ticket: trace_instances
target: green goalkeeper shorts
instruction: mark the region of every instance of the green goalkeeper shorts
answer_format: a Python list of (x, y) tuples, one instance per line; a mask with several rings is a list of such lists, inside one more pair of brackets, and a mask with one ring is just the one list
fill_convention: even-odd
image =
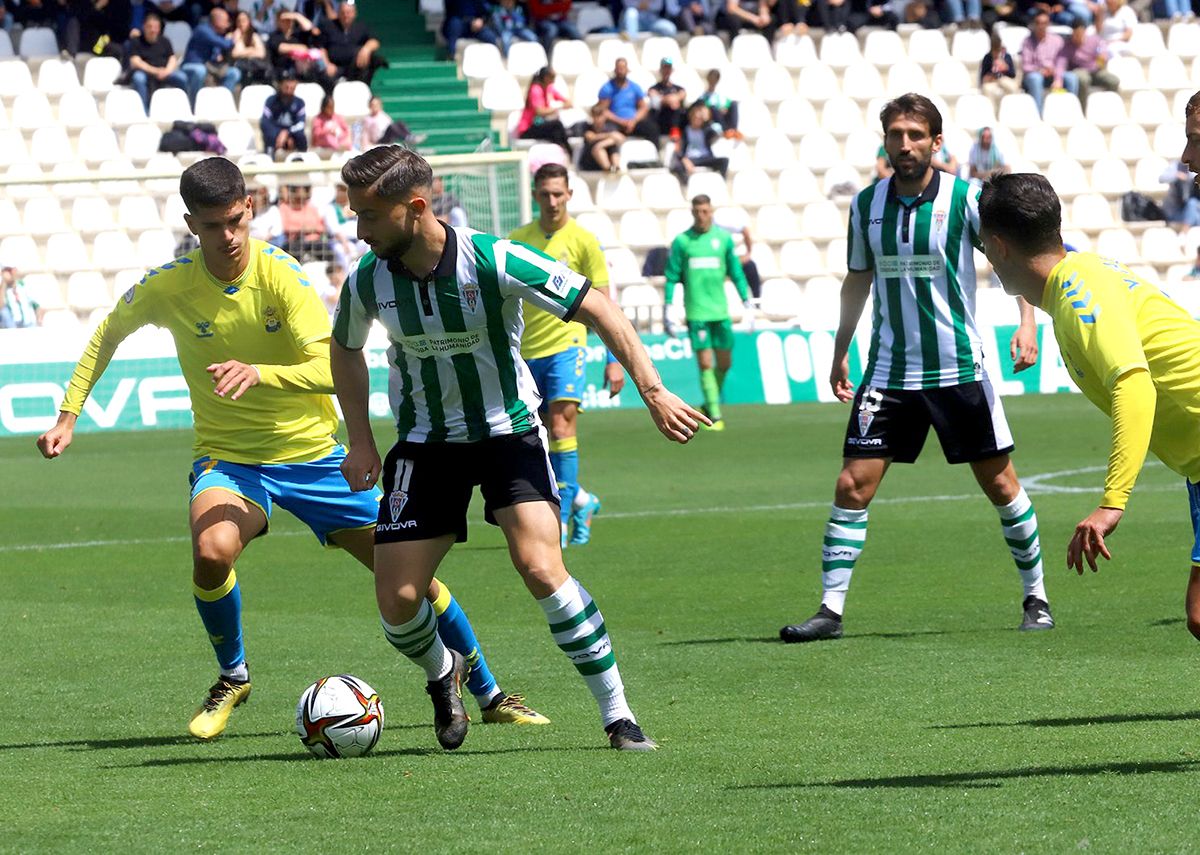
[(688, 322), (687, 326), (692, 349), (696, 352), (707, 349), (732, 350), (734, 342), (731, 319), (718, 320), (720, 321)]

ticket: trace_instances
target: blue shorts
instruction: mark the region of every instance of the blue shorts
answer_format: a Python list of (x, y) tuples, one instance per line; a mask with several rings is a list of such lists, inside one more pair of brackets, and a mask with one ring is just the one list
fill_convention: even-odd
[(1192, 549), (1191, 560), (1194, 565), (1200, 565), (1200, 485), (1193, 484), (1185, 479), (1189, 496), (1190, 511), (1194, 535), (1194, 544)]
[(570, 347), (562, 351), (548, 356), (526, 360), (545, 405), (556, 401), (568, 401), (581, 402), (585, 375), (586, 352), (583, 347)]
[(221, 489), (231, 492), (258, 506), (270, 521), (273, 504), (277, 504), (308, 525), (322, 544), (326, 546), (329, 534), (342, 530), (374, 528), (377, 519), (381, 491), (377, 488), (356, 493), (350, 490), (340, 470), (340, 465), (346, 454), (344, 447), (338, 445), (324, 458), (307, 463), (251, 465), (226, 462), (205, 457), (195, 461), (190, 479), (192, 500), (206, 490)]

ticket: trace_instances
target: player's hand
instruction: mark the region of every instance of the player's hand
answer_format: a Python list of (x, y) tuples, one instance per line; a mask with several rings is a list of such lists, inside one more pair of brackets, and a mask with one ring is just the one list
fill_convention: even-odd
[(831, 388), (836, 398), (842, 402), (848, 402), (854, 399), (854, 388), (849, 379), (849, 362), (847, 353), (839, 360), (834, 360), (831, 370), (830, 381)]
[(604, 374), (604, 386), (608, 391), (611, 397), (618, 395), (624, 386), (626, 381), (624, 370), (620, 364), (616, 362), (612, 362), (605, 365)]
[(1014, 372), (1018, 373), (1035, 365), (1039, 354), (1036, 327), (1028, 328), (1020, 325), (1010, 341), (1010, 355), (1013, 360)]
[(369, 490), (373, 488), (381, 475), (382, 463), (374, 443), (371, 442), (361, 446), (350, 446), (340, 468), (344, 478), (352, 491), (357, 492)]
[(74, 413), (60, 412), (56, 425), (38, 437), (36, 445), (45, 459), (52, 459), (61, 455), (71, 443), (73, 438), (73, 431), (77, 417)]
[(1067, 551), (1067, 567), (1076, 570), (1077, 574), (1083, 575), (1085, 561), (1094, 573), (1098, 570), (1096, 559), (1098, 555), (1107, 560), (1111, 559), (1111, 554), (1103, 539), (1115, 530), (1123, 515), (1123, 511), (1118, 509), (1099, 507), (1077, 525)]
[(701, 423), (711, 425), (711, 420), (702, 413), (684, 402), (659, 383), (641, 394), (658, 429), (669, 439), (684, 445), (693, 438)]
[(231, 400), (237, 400), (250, 388), (257, 385), (261, 382), (261, 377), (257, 369), (253, 366), (232, 359), (223, 363), (211, 364), (206, 369), (212, 377), (215, 386), (214, 390), (215, 394), (223, 398), (228, 395)]

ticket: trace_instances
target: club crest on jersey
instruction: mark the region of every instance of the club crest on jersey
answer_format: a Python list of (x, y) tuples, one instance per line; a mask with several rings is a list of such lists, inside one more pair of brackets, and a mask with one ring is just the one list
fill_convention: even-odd
[(864, 392), (860, 402), (858, 414), (858, 425), (860, 436), (865, 437), (869, 431), (875, 415), (879, 411), (882, 401), (882, 394), (874, 388), (868, 388)]
[(469, 311), (475, 313), (480, 293), (480, 289), (478, 283), (469, 282), (460, 284), (460, 289), (463, 302)]
[(194, 324), (197, 330), (196, 335), (201, 338), (209, 337), (213, 337), (214, 333), (211, 329), (212, 323), (213, 322), (205, 320), (206, 321), (199, 321)]
[(267, 306), (264, 311), (264, 327), (267, 333), (271, 333), (278, 332), (281, 328), (281, 323), (278, 317), (276, 309), (272, 306)]
[(947, 216), (947, 211), (936, 211), (933, 215), (935, 231), (941, 231), (944, 229)]

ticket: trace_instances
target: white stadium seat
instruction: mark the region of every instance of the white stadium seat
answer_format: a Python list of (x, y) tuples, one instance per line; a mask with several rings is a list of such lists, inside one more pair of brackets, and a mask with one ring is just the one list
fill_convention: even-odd
[[(821, 330), (832, 331), (837, 328), (840, 318), (840, 283), (837, 279), (827, 276), (819, 276), (808, 280), (805, 284), (799, 312), (800, 328), (809, 331)], [(773, 314), (786, 312), (789, 307), (786, 303), (778, 308), (769, 306), (767, 311)]]
[(867, 32), (863, 48), (863, 54), (867, 61), (880, 68), (885, 69), (897, 63), (907, 61), (908, 57), (902, 38), (894, 31), (881, 29), (872, 29)]
[(763, 67), (774, 63), (769, 42), (761, 33), (738, 33), (732, 40), (730, 51), (730, 61), (734, 66), (747, 70), (759, 69)]
[(803, 279), (825, 274), (825, 264), (821, 253), (811, 240), (788, 240), (781, 248), (779, 258), (779, 269), (784, 275)]
[(1128, 121), (1128, 116), (1123, 97), (1118, 92), (1096, 91), (1089, 94), (1086, 112), (1087, 121), (1101, 128), (1108, 129), (1124, 123)]
[(157, 125), (149, 122), (130, 125), (125, 132), (122, 151), (125, 157), (136, 162), (145, 162), (158, 152), (158, 148), (163, 133)]
[(80, 132), (78, 147), (80, 158), (93, 167), (104, 161), (120, 157), (120, 146), (115, 133), (107, 124), (98, 122), (84, 127)]
[(814, 129), (800, 140), (799, 147), (799, 160), (814, 171), (823, 171), (841, 160), (841, 150), (835, 137), (827, 131), (819, 129)]
[(753, 244), (750, 254), (751, 260), (756, 264), (760, 276), (769, 277), (777, 275), (779, 271), (774, 252), (768, 243), (757, 241)]
[(1067, 92), (1050, 92), (1045, 97), (1043, 116), (1046, 123), (1053, 127), (1064, 131), (1084, 121), (1083, 111), (1078, 98), (1074, 95)]
[(585, 71), (595, 68), (591, 51), (586, 42), (579, 40), (560, 40), (554, 44), (552, 52), (550, 66), (561, 76), (573, 79)]
[(782, 243), (802, 236), (801, 230), (794, 211), (791, 206), (779, 204), (762, 206), (757, 212), (755, 236), (762, 240), (774, 243)]
[(110, 203), (107, 199), (97, 196), (80, 196), (73, 200), (71, 215), (71, 225), (75, 230), (85, 234), (94, 234), (108, 230), (115, 229), (117, 226)]
[(469, 80), (486, 80), (504, 70), (504, 62), (499, 49), (495, 45), (482, 42), (472, 42), (467, 44), (463, 52), (460, 66), (463, 75)]
[(963, 95), (976, 92), (978, 88), (975, 77), (969, 72), (967, 66), (960, 61), (952, 59), (946, 59), (937, 63), (929, 73), (931, 81), (936, 81), (937, 93), (944, 98), (957, 98)]
[(17, 95), (12, 105), (10, 120), (13, 126), (27, 132), (31, 132), (38, 128), (57, 125), (50, 104), (44, 93), (36, 90), (29, 90)]
[(80, 80), (73, 60), (56, 59), (43, 61), (38, 69), (37, 80), (37, 88), (48, 96), (53, 97), (58, 97), (71, 90), (81, 88)]
[(258, 141), (258, 133), (257, 126), (240, 119), (221, 122), (217, 127), (219, 139), (226, 148), (225, 155), (232, 158), (238, 157), (245, 153), (256, 149)]
[(28, 64), (21, 60), (2, 60), (0, 64), (0, 97), (11, 100), (20, 94), (33, 88), (33, 81)]
[(15, 50), (8, 31), (0, 29), (0, 59), (10, 58), (15, 56)]
[(191, 35), (191, 26), (185, 21), (169, 21), (164, 24), (163, 34), (171, 44), (176, 54), (182, 58), (186, 51), (187, 45)]
[(1179, 234), (1172, 228), (1163, 226), (1149, 228), (1142, 234), (1141, 243), (1141, 258), (1148, 263), (1161, 266), (1184, 262), (1188, 260), (1184, 253), (1183, 243)]
[(58, 114), (60, 123), (65, 127), (71, 130), (79, 130), (91, 124), (100, 122), (99, 110), (94, 96), (87, 89), (79, 88), (64, 93), (58, 103)]
[(1153, 147), (1154, 153), (1176, 161), (1181, 151), (1180, 140), (1184, 138), (1184, 124), (1180, 122), (1170, 122), (1157, 127), (1154, 132)]
[(777, 130), (766, 133), (756, 141), (754, 148), (754, 157), (755, 163), (758, 167), (774, 173), (779, 172), (794, 164), (796, 159), (796, 147), (786, 133), (781, 130)]
[(629, 175), (602, 177), (598, 183), (596, 194), (596, 202), (598, 207), (603, 210), (613, 212), (638, 209), (642, 206), (636, 183)]
[(104, 94), (112, 90), (118, 77), (121, 73), (121, 62), (114, 57), (104, 56), (90, 58), (85, 65), (82, 84), (84, 88), (94, 95)]
[(1070, 207), (1070, 216), (1066, 219), (1076, 228), (1088, 231), (1097, 231), (1111, 227), (1114, 223), (1111, 206), (1103, 196), (1093, 193), (1084, 193), (1076, 196), (1072, 201)]
[(313, 82), (302, 82), (297, 85), (296, 96), (304, 102), (309, 123), (320, 111), (322, 103), (326, 94), (321, 85)]
[(1161, 192), (1165, 186), (1160, 179), (1171, 164), (1167, 159), (1153, 155), (1148, 155), (1138, 159), (1134, 169), (1133, 189), (1138, 192), (1151, 195)]
[(863, 128), (863, 121), (862, 112), (854, 100), (845, 96), (837, 96), (826, 101), (822, 109), (820, 127), (836, 137), (847, 137), (852, 133)]
[(775, 41), (775, 56), (776, 62), (790, 69), (799, 69), (819, 61), (812, 36), (806, 34), (800, 35), (792, 34)]
[(858, 40), (854, 34), (847, 32), (842, 33), (826, 33), (822, 39), (819, 53), (820, 61), (828, 65), (840, 68), (846, 67), (863, 59)]
[(58, 272), (71, 272), (90, 269), (91, 265), (86, 246), (78, 234), (65, 232), (51, 235), (47, 240), (45, 258), (52, 263), (53, 269)]
[(105, 95), (103, 111), (104, 121), (110, 125), (120, 128), (124, 128), (137, 123), (146, 122), (147, 116), (144, 105), (138, 93), (131, 89), (115, 88)]
[(982, 94), (964, 94), (957, 99), (954, 110), (954, 120), (957, 125), (967, 130), (978, 130), (984, 127), (993, 127), (996, 123), (996, 116), (993, 101)]
[(194, 114), (196, 121), (217, 124), (223, 121), (238, 119), (239, 113), (231, 92), (223, 86), (209, 86), (201, 89), (197, 94), (194, 109)]
[(1082, 194), (1087, 194), (1091, 192), (1090, 186), (1086, 172), (1080, 162), (1074, 159), (1065, 157), (1052, 162), (1046, 171), (1047, 179), (1055, 190), (1064, 200), (1073, 198)]
[(242, 88), (238, 105), (240, 117), (248, 121), (257, 122), (261, 119), (263, 108), (267, 99), (273, 95), (275, 90), (272, 86), (261, 84), (253, 84)]
[(194, 117), (187, 94), (183, 89), (171, 87), (165, 87), (156, 90), (152, 95), (150, 101), (149, 119), (163, 128), (170, 128), (175, 121), (193, 121)]
[(756, 99), (750, 99), (739, 104), (738, 119), (738, 130), (748, 140), (753, 141), (774, 128), (773, 111), (763, 102)]
[(66, 308), (67, 304), (57, 277), (52, 273), (36, 273), (24, 276), (25, 289), (40, 308), (47, 310), (57, 310)]
[(796, 94), (791, 73), (787, 69), (780, 65), (772, 63), (759, 67), (754, 75), (753, 88), (754, 97), (769, 104), (776, 104)]
[(951, 53), (952, 57), (966, 63), (978, 62), (988, 51), (990, 46), (988, 33), (983, 29), (969, 30), (959, 27), (954, 34), (951, 46)]
[(800, 70), (797, 88), (808, 101), (820, 103), (839, 93), (840, 89), (838, 75), (832, 66), (825, 63), (820, 63), (807, 66)]
[(683, 57), (679, 44), (674, 38), (651, 36), (642, 44), (641, 63), (642, 67), (651, 71), (657, 71), (663, 59), (668, 57), (677, 66), (683, 66)]
[(1041, 123), (1041, 118), (1038, 113), (1036, 104), (1031, 96), (1023, 92), (1006, 95), (1002, 98), (998, 114), (998, 123), (1014, 131), (1024, 130)]
[(841, 90), (844, 95), (865, 104), (869, 102), (883, 91), (883, 80), (878, 69), (874, 64), (864, 62), (853, 65), (845, 69), (841, 76)]
[(1085, 122), (1072, 127), (1069, 131), (1066, 140), (1066, 148), (1074, 159), (1089, 165), (1109, 153), (1104, 133), (1095, 125)]
[(610, 37), (600, 42), (597, 51), (596, 67), (610, 76), (618, 59), (625, 58), (631, 73), (635, 70), (641, 70), (641, 65), (638, 58), (636, 46), (625, 40), (614, 37)]
[(30, 144), (30, 154), (43, 166), (52, 166), (58, 163), (74, 161), (74, 152), (65, 129), (61, 126), (39, 127), (33, 134)]
[(846, 236), (846, 221), (843, 207), (829, 200), (810, 203), (806, 206), (803, 213), (801, 227), (803, 236), (819, 241), (826, 241)]
[(1172, 116), (1166, 95), (1160, 91), (1150, 90), (1133, 92), (1130, 103), (1130, 121), (1147, 127), (1153, 127), (1171, 121), (1177, 117)]
[(1102, 231), (1097, 238), (1095, 252), (1110, 258), (1120, 259), (1126, 263), (1130, 263), (1139, 260), (1139, 249), (1135, 239), (1127, 228), (1110, 228)]
[(851, 133), (844, 142), (843, 149), (843, 156), (845, 163), (857, 169), (873, 172), (876, 164), (878, 151), (882, 141), (880, 134), (876, 131), (868, 128), (864, 128)]
[(803, 312), (803, 291), (792, 279), (775, 278), (763, 281), (760, 311), (771, 321), (787, 321), (798, 317)]
[(689, 176), (684, 194), (685, 198), (690, 200), (701, 194), (709, 196), (714, 207), (721, 207), (730, 203), (728, 187), (725, 178), (715, 172), (706, 172), (698, 171)]
[(1126, 92), (1145, 88), (1146, 82), (1144, 71), (1140, 60), (1131, 56), (1116, 56), (1109, 60), (1106, 69), (1116, 76), (1120, 82), (1121, 91)]
[(1141, 125), (1131, 123), (1118, 126), (1112, 129), (1111, 133), (1110, 148), (1113, 156), (1126, 161), (1133, 162), (1145, 154), (1150, 150), (1150, 142), (1145, 130)]
[(885, 91), (888, 96), (893, 97), (911, 92), (926, 92), (929, 88), (928, 78), (924, 69), (917, 63), (905, 60), (888, 66), (885, 85)]
[(1161, 54), (1153, 57), (1150, 61), (1147, 73), (1147, 81), (1150, 89), (1165, 92), (1186, 92), (1190, 95), (1196, 89), (1189, 77), (1188, 72), (1182, 60), (1177, 56), (1169, 54)]
[(702, 71), (714, 68), (724, 69), (729, 63), (724, 43), (718, 35), (702, 35), (690, 38), (687, 43), (685, 51), (686, 62), (689, 66)]
[(483, 109), (493, 112), (505, 112), (522, 109), (524, 105), (524, 94), (517, 80), (506, 72), (499, 72), (485, 80), (480, 98), (480, 102)]
[(643, 206), (649, 210), (662, 211), (683, 207), (687, 204), (677, 178), (672, 174), (664, 172), (649, 173), (643, 180), (641, 187), (641, 197)]
[(1165, 53), (1165, 46), (1161, 30), (1157, 23), (1139, 23), (1134, 27), (1131, 39), (1127, 44), (1127, 48), (1134, 57), (1143, 58), (1150, 58)]
[(760, 168), (752, 168), (737, 173), (732, 179), (731, 200), (736, 204), (748, 208), (756, 208), (776, 202), (775, 186), (767, 172)]
[(127, 234), (120, 230), (103, 231), (95, 236), (93, 244), (93, 260), (96, 268), (108, 272), (112, 272), (130, 267), (131, 264), (138, 264), (135, 247)]
[(333, 92), (335, 112), (352, 122), (368, 115), (369, 103), (371, 96), (370, 88), (362, 81), (344, 80), (335, 85)]
[[(0, 128), (0, 165), (5, 166), (15, 164), (21, 164), (28, 160), (28, 152), (21, 131), (15, 128)], [(14, 193), (12, 185), (6, 188), (7, 193)]]
[(823, 198), (818, 181), (807, 166), (802, 165), (790, 167), (782, 171), (779, 176), (777, 190), (779, 201), (784, 204), (792, 207), (803, 206), (810, 202)]
[[(143, 232), (138, 235), (136, 246), (136, 256), (143, 267), (152, 267), (173, 260), (176, 256), (176, 241), (172, 232), (166, 229), (155, 229)], [(127, 263), (121, 266), (128, 266)]]
[(80, 271), (71, 274), (67, 282), (67, 303), (76, 311), (89, 312), (93, 310), (110, 307), (113, 302), (113, 296), (106, 278), (101, 273), (94, 271)]
[(25, 234), (7, 236), (0, 240), (0, 258), (20, 271), (40, 271), (44, 269), (41, 256), (33, 237)]
[(610, 284), (618, 286), (644, 282), (638, 257), (630, 249), (623, 247), (616, 247), (605, 251), (605, 259), (609, 272)]
[[(940, 29), (916, 29), (909, 36), (907, 51), (909, 58), (927, 67), (934, 67), (952, 58), (945, 34)], [(966, 61), (975, 62), (987, 52), (986, 45), (983, 50)], [(939, 92), (945, 93), (943, 89), (939, 86)], [(935, 74), (933, 79), (938, 80)], [(957, 60), (961, 64), (963, 60)]]
[(24, 30), (21, 35), (18, 50), (19, 55), (25, 59), (30, 59), (48, 57), (54, 57), (60, 54), (56, 35), (53, 29), (48, 27), (32, 27)]
[(25, 233), (25, 227), (19, 210), (14, 202), (10, 199), (0, 198), (0, 237)]
[(515, 42), (510, 48), (506, 63), (507, 72), (522, 80), (528, 80), (538, 71), (549, 64), (548, 58), (544, 48), (539, 42)]
[(585, 36), (594, 30), (605, 29), (612, 29), (615, 25), (611, 13), (607, 8), (596, 6), (588, 6), (580, 9), (576, 21), (576, 25), (580, 32)]
[(43, 237), (60, 232), (66, 232), (69, 227), (58, 199), (48, 196), (31, 199), (25, 203), (23, 214), (23, 220), (25, 232), (38, 237)]
[(665, 245), (667, 241), (664, 237), (658, 216), (653, 212), (645, 210), (630, 210), (623, 213), (621, 217), (618, 233), (621, 244), (636, 249), (645, 249)]
[(1044, 166), (1063, 156), (1062, 141), (1058, 131), (1047, 125), (1035, 125), (1026, 131), (1023, 138), (1022, 153), (1024, 158), (1040, 166)]
[(1185, 59), (1200, 57), (1200, 23), (1192, 22), (1172, 24), (1168, 34), (1167, 43), (1167, 54)]
[(776, 117), (776, 124), (779, 134), (794, 140), (799, 140), (807, 133), (818, 125), (817, 115), (813, 106), (807, 98), (798, 97), (788, 99), (779, 105)]

